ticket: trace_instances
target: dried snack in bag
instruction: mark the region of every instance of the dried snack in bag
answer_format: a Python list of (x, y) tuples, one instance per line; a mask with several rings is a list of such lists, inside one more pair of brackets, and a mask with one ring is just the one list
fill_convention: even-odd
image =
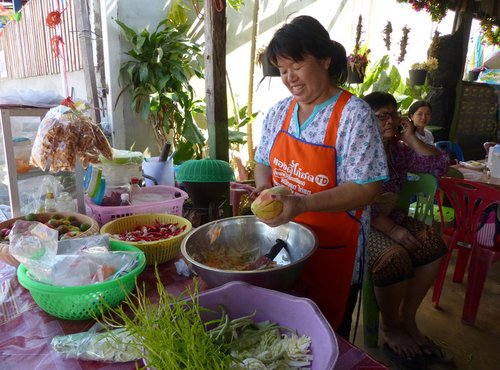
[(111, 147), (106, 137), (102, 131), (81, 108), (82, 104), (76, 103), (70, 106), (60, 105), (54, 108), (50, 109), (43, 119), (39, 127), (32, 149), (30, 163), (44, 170), (50, 165), (50, 172), (67, 171), (71, 171), (75, 169), (77, 157), (85, 167), (90, 163), (98, 163), (100, 154), (111, 160), (112, 154)]

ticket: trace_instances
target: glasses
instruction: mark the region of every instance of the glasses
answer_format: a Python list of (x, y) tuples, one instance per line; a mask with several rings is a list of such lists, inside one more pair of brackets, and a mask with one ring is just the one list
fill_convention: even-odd
[(396, 119), (400, 119), (401, 117), (401, 112), (397, 111), (396, 112), (388, 113), (387, 112), (374, 115), (380, 120), (383, 121), (390, 119), (388, 118)]

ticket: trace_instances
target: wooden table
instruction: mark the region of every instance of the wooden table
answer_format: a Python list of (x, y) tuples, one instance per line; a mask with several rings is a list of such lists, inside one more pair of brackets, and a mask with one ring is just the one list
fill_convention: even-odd
[[(81, 361), (73, 359), (65, 359), (56, 354), (50, 347), (50, 342), (54, 336), (64, 335), (83, 332), (89, 330), (94, 324), (93, 320), (70, 321), (55, 318), (42, 311), (33, 300), (29, 292), (20, 285), (17, 279), (15, 268), (0, 261), (0, 369), (5, 370), (30, 369), (45, 370), (59, 369), (70, 370), (136, 370), (135, 362), (121, 363), (106, 363), (94, 361)], [(369, 355), (337, 335), (339, 357), (334, 370), (348, 370), (361, 369), (382, 370), (387, 368)], [(174, 261), (159, 265), (159, 276), (170, 294), (180, 294), (193, 280), (180, 276), (176, 273)], [(156, 280), (153, 267), (147, 267), (139, 279), (139, 283), (146, 282), (146, 291), (156, 289)], [(138, 364), (139, 368), (143, 367), (142, 360)]]

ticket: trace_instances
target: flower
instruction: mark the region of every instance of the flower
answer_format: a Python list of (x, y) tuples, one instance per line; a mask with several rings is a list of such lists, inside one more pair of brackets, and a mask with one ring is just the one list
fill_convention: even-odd
[(449, 5), (449, 0), (396, 0), (400, 3), (407, 3), (411, 5), (414, 10), (419, 11), (423, 10), (427, 11), (430, 15), (432, 21), (436, 22), (440, 22), (446, 15)]
[(426, 61), (419, 63), (415, 63), (411, 65), (410, 70), (421, 70), (432, 71), (437, 69), (438, 67), (438, 61), (437, 59), (433, 57), (429, 57)]
[(362, 47), (360, 45), (362, 29), (362, 16), (360, 15), (358, 19), (358, 23), (356, 29), (356, 35), (355, 44), (353, 52), (347, 58), (347, 65), (350, 71), (352, 72), (356, 71), (363, 79), (368, 62), (368, 53), (371, 51), (366, 46)]
[(487, 18), (482, 19), (480, 23), (481, 28), (481, 32), (483, 36), (483, 44), (487, 45), (500, 46), (500, 27), (495, 26), (495, 19), (490, 17), (485, 17)]
[(364, 77), (365, 72), (368, 62), (368, 54), (370, 51), (369, 49), (362, 53), (353, 54), (355, 53), (350, 54), (347, 58), (347, 63), (348, 67), (352, 72), (356, 71), (360, 76)]

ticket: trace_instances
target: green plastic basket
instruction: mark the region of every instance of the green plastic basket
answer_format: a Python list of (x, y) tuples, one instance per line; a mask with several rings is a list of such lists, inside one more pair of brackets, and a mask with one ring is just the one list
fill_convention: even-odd
[(120, 304), (125, 298), (135, 287), (136, 279), (139, 274), (144, 270), (146, 261), (144, 253), (137, 248), (128, 244), (114, 241), (110, 241), (110, 249), (116, 251), (131, 251), (140, 252), (138, 265), (131, 271), (125, 275), (114, 280), (89, 285), (79, 286), (55, 286), (46, 284), (33, 280), (28, 276), (26, 267), (22, 264), (18, 265), (17, 274), (20, 284), (30, 292), (35, 302), (46, 312), (56, 317), (69, 320), (80, 320), (100, 316), (111, 308)]
[(235, 180), (234, 173), (228, 162), (222, 160), (203, 159), (199, 160), (189, 160), (181, 164), (177, 170), (175, 176), (177, 181), (184, 182), (229, 182)]

